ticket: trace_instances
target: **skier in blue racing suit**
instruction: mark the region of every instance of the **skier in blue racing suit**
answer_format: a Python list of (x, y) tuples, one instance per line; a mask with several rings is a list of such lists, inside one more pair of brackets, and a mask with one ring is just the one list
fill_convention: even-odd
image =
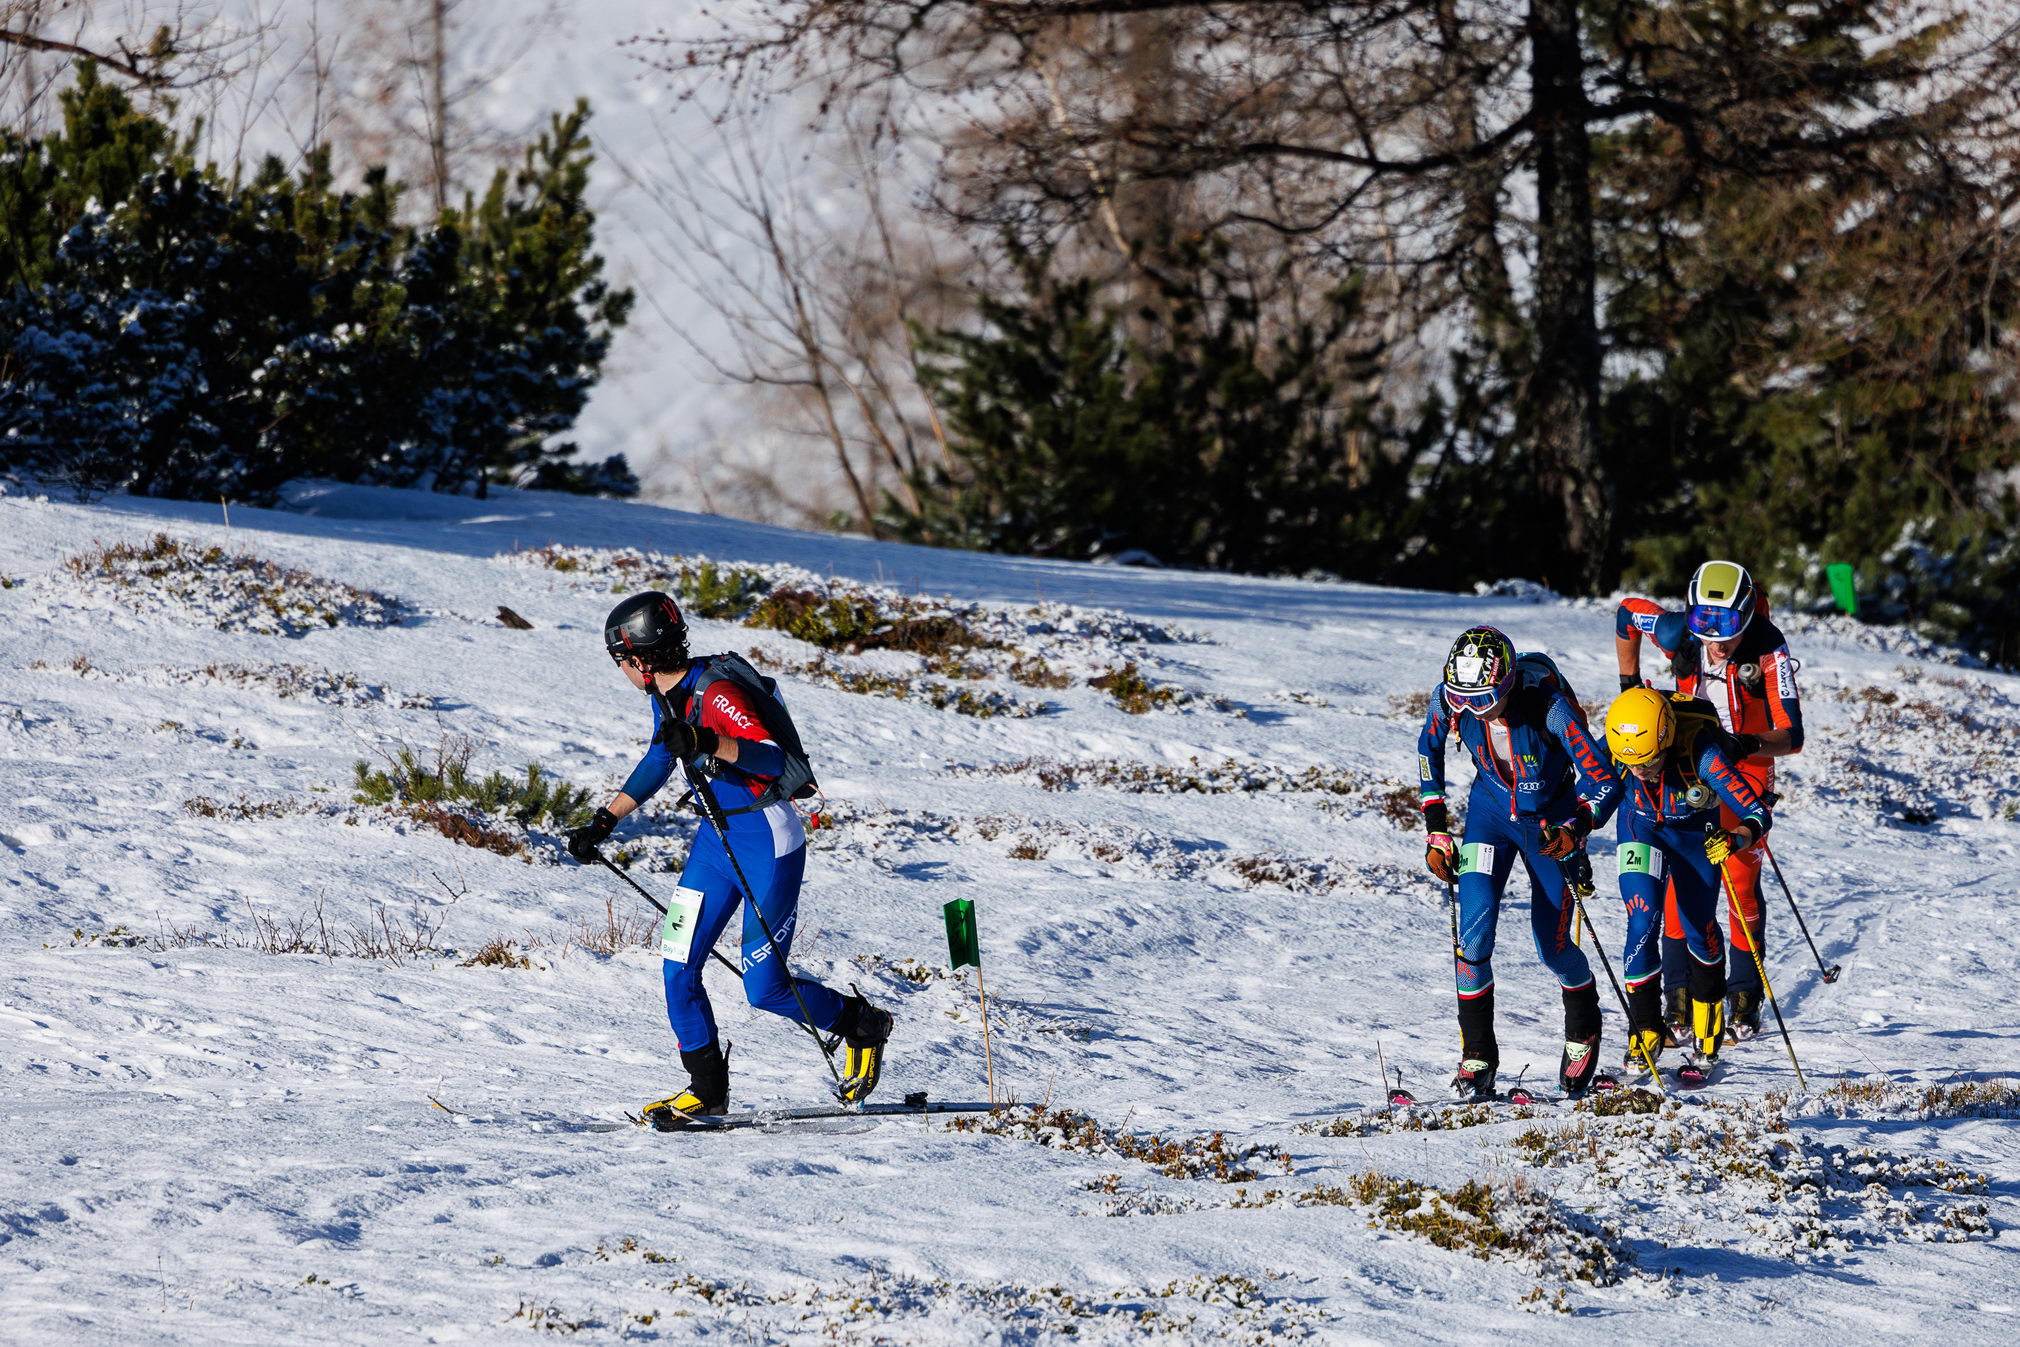
[[(1593, 742), (1583, 713), (1548, 656), (1516, 653), (1507, 637), (1493, 627), (1474, 627), (1459, 636), (1431, 698), (1419, 741), (1420, 796), (1428, 833), (1427, 868), (1458, 890), (1454, 939), (1462, 1063), (1452, 1085), (1460, 1097), (1490, 1097), (1500, 1057), (1494, 1029), (1494, 977), (1491, 961), (1503, 894), (1518, 854), (1530, 875), (1530, 924), (1538, 955), (1561, 982), (1565, 1019), (1559, 1086), (1570, 1094), (1585, 1090), (1594, 1078), (1600, 1027), (1598, 994), (1586, 956), (1572, 940), (1572, 905), (1563, 864), (1582, 848), (1596, 811), (1609, 810), (1620, 783)], [(1454, 728), (1476, 767), (1459, 844), (1451, 837), (1445, 774), (1445, 738)]]
[[(1672, 886), (1689, 956), (1687, 987), (1695, 1052), (1678, 1074), (1683, 1085), (1707, 1083), (1726, 1031), (1726, 952), (1718, 920), (1719, 903), (1732, 882), (1723, 862), (1759, 842), (1771, 826), (1771, 814), (1737, 765), (1742, 758), (1722, 731), (1711, 703), (1689, 695), (1639, 687), (1623, 691), (1606, 712), (1605, 731), (1609, 756), (1626, 769), (1620, 794), (1595, 812), (1595, 825), (1619, 809), (1619, 883), (1629, 920), (1624, 959), (1630, 1013), (1628, 1066), (1652, 1069), (1664, 1043), (1660, 944), (1666, 880)], [(1721, 805), (1733, 823), (1722, 827)]]

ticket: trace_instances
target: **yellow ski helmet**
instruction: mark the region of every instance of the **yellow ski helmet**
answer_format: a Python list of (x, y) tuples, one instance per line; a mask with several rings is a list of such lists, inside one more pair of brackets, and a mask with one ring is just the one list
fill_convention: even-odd
[(1622, 692), (1609, 707), (1605, 717), (1605, 735), (1610, 752), (1615, 759), (1630, 766), (1652, 762), (1671, 746), (1675, 738), (1676, 722), (1667, 698), (1651, 688), (1637, 687)]

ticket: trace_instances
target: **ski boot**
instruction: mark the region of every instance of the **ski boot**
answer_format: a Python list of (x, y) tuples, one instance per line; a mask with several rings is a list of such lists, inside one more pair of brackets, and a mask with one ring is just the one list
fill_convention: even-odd
[(1749, 1041), (1761, 1032), (1762, 996), (1758, 990), (1750, 987), (1740, 987), (1731, 989), (1727, 999), (1727, 1021), (1732, 1039), (1737, 1042)]
[(1595, 1031), (1589, 1037), (1579, 1040), (1566, 1040), (1560, 1060), (1558, 1083), (1560, 1093), (1569, 1096), (1582, 1095), (1591, 1087), (1597, 1075), (1598, 1050), (1601, 1035)]
[(1663, 1030), (1651, 1027), (1631, 1031), (1622, 1065), (1622, 1079), (1636, 1081), (1645, 1079), (1656, 1069), (1667, 1043), (1666, 1035)]
[(879, 1082), (884, 1047), (892, 1032), (893, 1018), (889, 1012), (871, 1005), (860, 991), (845, 999), (842, 1015), (835, 1028), (842, 1034), (846, 1047), (844, 1078), (837, 1094), (845, 1104), (859, 1104), (868, 1098)]
[(1722, 997), (1708, 1001), (1692, 999), (1693, 1049), (1685, 1063), (1678, 1070), (1678, 1084), (1688, 1088), (1698, 1088), (1710, 1083), (1718, 1064), (1718, 1056), (1725, 1032), (1725, 1005)]
[(1498, 1066), (1495, 1062), (1469, 1057), (1462, 1061), (1451, 1083), (1453, 1098), (1463, 1102), (1491, 1100), (1495, 1098), (1495, 1082)]
[(1628, 1041), (1621, 1075), (1628, 1080), (1641, 1080), (1653, 1072), (1663, 1050), (1668, 1045), (1660, 985), (1653, 975), (1638, 983), (1629, 982), (1626, 994), (1629, 1022)]
[(1667, 1046), (1685, 1048), (1689, 1047), (1692, 1037), (1692, 1024), (1688, 987), (1679, 986), (1668, 989), (1664, 997), (1665, 1005), (1664, 1021)]
[(1564, 1045), (1559, 1064), (1558, 1087), (1561, 1094), (1569, 1096), (1581, 1095), (1590, 1088), (1597, 1075), (1598, 1058), (1597, 1051), (1601, 1037), (1601, 1016), (1596, 984), (1588, 982), (1585, 986), (1562, 989), (1564, 1016)]
[(641, 1118), (658, 1131), (673, 1131), (692, 1126), (706, 1126), (706, 1119), (726, 1115), (728, 1100), (727, 1056), (716, 1042), (701, 1049), (681, 1052), (681, 1059), (690, 1076), (689, 1086), (675, 1095), (645, 1105), (641, 1110)]

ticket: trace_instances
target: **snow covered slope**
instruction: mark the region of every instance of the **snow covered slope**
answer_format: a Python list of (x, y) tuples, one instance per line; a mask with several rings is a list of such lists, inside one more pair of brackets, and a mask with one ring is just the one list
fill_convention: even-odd
[[(488, 502), (332, 486), (265, 513), (126, 499), (89, 506), (0, 497), (0, 877), (0, 1342), (506, 1341), (533, 1330), (599, 1341), (1191, 1342), (1800, 1341), (1820, 1334), (2004, 1343), (2014, 1328), (2020, 1038), (2013, 1011), (2017, 680), (1935, 663), (1886, 633), (1794, 623), (1813, 744), (1789, 771), (1776, 848), (1838, 984), (1826, 987), (1775, 894), (1769, 968), (1811, 1088), (1802, 1095), (1778, 1037), (1741, 1044), (1711, 1101), (1616, 1118), (1558, 1109), (1383, 1113), (1378, 1057), (1430, 1095), (1454, 1057), (1447, 923), (1416, 832), (1383, 812), (1413, 771), (1418, 709), (1455, 631), (1483, 620), (1556, 657), (1592, 705), (1613, 688), (1609, 607), (942, 554), (616, 503), (505, 493)], [(968, 1131), (921, 1119), (662, 1137), (622, 1119), (680, 1082), (653, 951), (609, 936), (643, 909), (614, 878), (561, 860), (551, 827), (468, 813), (509, 855), (457, 843), (415, 814), (353, 803), (353, 763), (464, 749), (473, 775), (532, 764), (604, 796), (639, 752), (648, 716), (598, 648), (619, 551), (787, 568), (989, 607), (968, 617), (1016, 634), (972, 671), (896, 653), (832, 657), (778, 632), (697, 619), (698, 649), (758, 649), (776, 665), (821, 770), (832, 824), (815, 832), (796, 964), (894, 1007), (899, 1025), (881, 1097), (979, 1098), (985, 1090), (972, 973), (948, 976), (940, 904), (967, 896), (979, 909), (1000, 1086), (1026, 1106)], [(709, 971), (741, 1106), (818, 1102), (826, 1075), (803, 1034), (747, 1010), (721, 969)], [(1548, 1083), (1560, 1029), (1555, 985), (1525, 947), (1520, 899), (1509, 906), (1497, 967), (1505, 1073)], [(663, 894), (690, 826), (658, 803), (630, 873)], [(1132, 663), (1158, 707), (1133, 715), (1088, 678)], [(1604, 884), (1594, 918), (1617, 955), (1620, 909)], [(532, 966), (468, 962), (495, 941)], [(1622, 1035), (1607, 996), (1608, 1063)]]

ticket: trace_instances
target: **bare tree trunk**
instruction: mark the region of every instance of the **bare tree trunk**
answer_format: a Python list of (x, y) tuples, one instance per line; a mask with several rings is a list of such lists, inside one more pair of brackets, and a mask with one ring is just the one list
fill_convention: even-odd
[(447, 57), (446, 26), (446, 0), (430, 0), (427, 84), (427, 118), (435, 202), (438, 215), (447, 209), (449, 193), (446, 75)]
[(1561, 553), (1569, 570), (1551, 581), (1595, 593), (1610, 572), (1613, 487), (1600, 445), (1599, 414), (1601, 359), (1595, 307), (1595, 261), (1590, 181), (1589, 107), (1583, 82), (1578, 0), (1531, 0), (1530, 31), (1538, 210), (1535, 312), (1536, 362), (1531, 388), (1536, 458), (1541, 487), (1561, 510)]

